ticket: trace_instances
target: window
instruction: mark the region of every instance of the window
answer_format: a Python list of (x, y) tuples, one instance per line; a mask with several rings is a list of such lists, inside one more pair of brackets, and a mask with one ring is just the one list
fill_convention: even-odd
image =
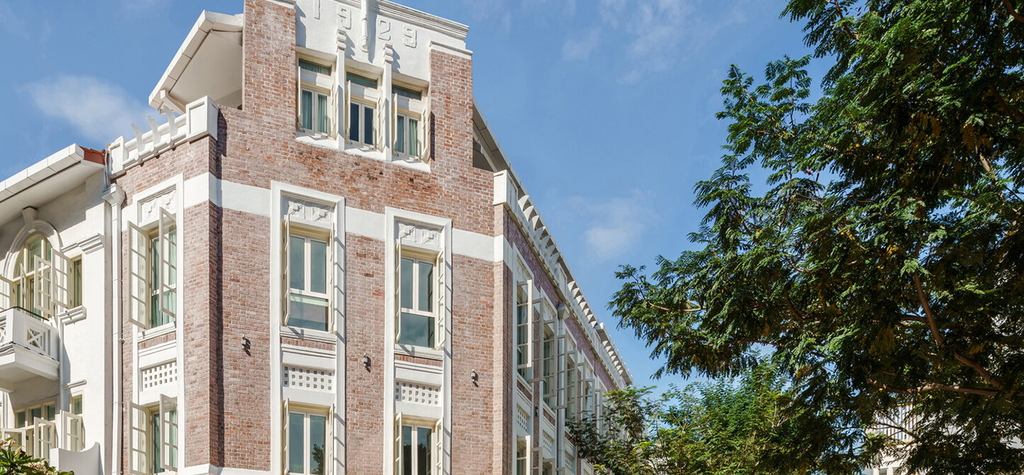
[(545, 324), (544, 337), (542, 345), (542, 370), (541, 393), (543, 398), (543, 402), (550, 408), (555, 406), (556, 384), (556, 339), (552, 330)]
[(399, 475), (441, 475), (443, 464), (443, 448), (441, 436), (441, 420), (431, 425), (404, 421), (403, 416), (400, 412), (396, 415), (395, 430), (395, 467), (394, 474)]
[(70, 262), (66, 256), (53, 248), (50, 243), (44, 236), (37, 234), (27, 240), (17, 256), (14, 269), (15, 277), (11, 280), (0, 277), (0, 298), (7, 307), (17, 306), (44, 319), (50, 319), (57, 313), (67, 309), (69, 304)]
[(129, 286), (131, 305), (128, 319), (141, 329), (146, 329), (161, 326), (172, 322), (176, 317), (177, 294), (176, 290), (177, 274), (177, 236), (174, 217), (165, 210), (160, 208), (158, 224), (151, 230), (147, 231), (133, 223), (129, 223)]
[(176, 399), (161, 395), (159, 405), (145, 406), (130, 403), (130, 413), (131, 475), (147, 475), (177, 470), (178, 448), (178, 418), (176, 408)]
[(74, 308), (83, 305), (83, 293), (82, 286), (83, 284), (82, 257), (77, 258), (72, 260), (70, 264), (70, 279), (71, 283), (69, 291), (69, 308)]
[(533, 357), (532, 342), (533, 338), (532, 319), (532, 281), (528, 281), (518, 286), (516, 292), (516, 350), (515, 361), (519, 375), (529, 380), (532, 376), (532, 363)]
[(330, 130), (330, 121), (331, 113), (330, 100), (333, 83), (330, 66), (320, 64), (304, 59), (299, 59), (300, 79), (299, 108), (299, 118), (300, 128), (304, 131), (315, 134), (328, 134)]
[(82, 451), (84, 448), (84, 427), (83, 420), (81, 416), (83, 410), (81, 394), (72, 397), (70, 405), (71, 412), (62, 412), (64, 435), (63, 447), (67, 450), (74, 451)]
[(515, 475), (529, 475), (528, 467), (529, 462), (527, 446), (527, 441), (520, 437), (517, 441), (516, 450), (515, 471)]
[(414, 156), (418, 156), (421, 154), (419, 140), (419, 123), (418, 119), (400, 112), (397, 116), (396, 130), (395, 151), (400, 154), (404, 154)]
[(400, 300), (401, 316), (399, 324), (399, 330), (398, 343), (402, 344), (433, 348), (435, 344), (436, 318), (436, 304), (434, 294), (437, 286), (434, 271), (434, 263), (404, 256), (401, 260), (400, 277)]
[(288, 236), (287, 264), (288, 286), (288, 311), (284, 324), (295, 327), (328, 331), (329, 311), (328, 284), (328, 245), (326, 240), (293, 233)]
[[(375, 114), (377, 106), (372, 101), (369, 92), (377, 93), (377, 80), (349, 72), (346, 76), (349, 94), (348, 101), (348, 140), (352, 142), (372, 146), (376, 145), (375, 136), (377, 131)], [(355, 95), (361, 96), (361, 100), (353, 100), (352, 95), (353, 85), (361, 86), (363, 92)]]
[(416, 100), (422, 100), (422, 92), (418, 90), (401, 86), (397, 84), (393, 84), (392, 87), (393, 92), (398, 96)]
[(14, 439), (15, 443), (23, 447), (29, 455), (40, 458), (48, 459), (50, 449), (57, 447), (58, 437), (57, 428), (55, 423), (56, 415), (56, 406), (53, 402), (14, 411), (15, 419), (15, 430), (5, 430), (3, 435)]
[(326, 415), (308, 412), (292, 411), (288, 413), (287, 432), (286, 465), (288, 473), (310, 475), (323, 475), (325, 471), (327, 431), (327, 423), (328, 419)]
[(576, 400), (577, 390), (576, 386), (577, 382), (576, 371), (576, 357), (574, 352), (570, 352), (566, 359), (565, 381), (566, 387), (565, 395), (566, 399), (565, 403), (567, 420), (575, 420), (577, 416), (577, 411)]

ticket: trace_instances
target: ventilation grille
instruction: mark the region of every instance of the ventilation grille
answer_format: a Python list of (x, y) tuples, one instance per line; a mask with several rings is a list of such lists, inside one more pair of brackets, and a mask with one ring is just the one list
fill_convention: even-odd
[(516, 405), (516, 421), (519, 427), (525, 434), (531, 434), (530, 419), (531, 421), (530, 415), (527, 411), (520, 406)]
[(293, 388), (327, 392), (333, 392), (334, 371), (313, 369), (298, 367), (285, 366), (283, 369), (283, 386)]
[(152, 389), (163, 385), (172, 383), (177, 380), (177, 368), (176, 359), (168, 362), (147, 368), (141, 370), (142, 386), (142, 390)]
[(436, 406), (440, 406), (440, 388), (405, 382), (397, 382), (395, 389), (395, 399), (397, 401)]

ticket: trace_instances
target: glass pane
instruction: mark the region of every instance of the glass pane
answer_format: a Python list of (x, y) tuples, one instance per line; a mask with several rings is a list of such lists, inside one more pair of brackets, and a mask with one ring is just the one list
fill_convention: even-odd
[(151, 260), (150, 265), (151, 276), (150, 281), (152, 290), (158, 290), (160, 283), (159, 264), (162, 253), (160, 252), (159, 239), (155, 237), (150, 240), (150, 256)]
[(42, 418), (42, 409), (41, 407), (37, 407), (30, 410), (30, 418), (29, 423), (34, 423), (35, 419), (38, 418)]
[(326, 133), (328, 128), (328, 103), (327, 96), (318, 93), (318, 117), (317, 132)]
[(158, 412), (151, 415), (149, 423), (152, 430), (152, 439), (151, 444), (153, 459), (152, 461), (153, 473), (162, 473), (164, 471), (161, 465), (161, 426)]
[(406, 118), (403, 116), (398, 116), (397, 121), (397, 126), (395, 147), (395, 151), (401, 153), (405, 153), (405, 122)]
[(326, 418), (323, 416), (310, 415), (310, 449), (309, 458), (310, 474), (315, 475), (322, 475), (324, 472), (325, 450), (326, 444)]
[(311, 130), (313, 126), (312, 108), (313, 106), (313, 96), (311, 91), (302, 90), (301, 95), (301, 128), (305, 130)]
[(47, 421), (51, 421), (55, 420), (55, 416), (56, 412), (55, 409), (55, 405), (49, 404), (44, 407), (45, 411), (45, 418)]
[(328, 311), (328, 307), (326, 299), (304, 296), (296, 294), (289, 295), (289, 326), (323, 331), (327, 331)]
[(310, 245), (311, 249), (310, 268), (310, 291), (320, 293), (327, 293), (327, 244), (324, 242), (310, 240)]
[[(177, 262), (177, 251), (176, 230), (172, 230), (168, 232), (167, 239), (168, 243), (167, 256), (167, 261), (172, 266), (176, 266)], [(176, 269), (172, 268), (165, 269), (167, 273), (166, 284), (172, 286), (176, 284)]]
[(401, 279), (400, 283), (401, 287), (401, 307), (404, 308), (411, 309), (413, 301), (413, 261), (409, 259), (402, 259), (400, 273), (401, 271)]
[(16, 417), (15, 428), (20, 428), (26, 425), (26, 411), (20, 411), (16, 413)]
[(349, 72), (348, 72), (346, 76), (347, 80), (359, 85), (370, 88), (377, 88), (377, 80)]
[(420, 154), (419, 148), (418, 137), (418, 121), (412, 119), (408, 119), (408, 124), (409, 146), (408, 153), (414, 155)]
[(350, 104), (349, 121), (349, 140), (358, 141), (359, 137), (359, 123), (360, 117), (359, 113), (360, 105), (353, 103)]
[(412, 464), (412, 426), (402, 426), (402, 452), (402, 475), (413, 475)]
[(430, 317), (405, 313), (401, 314), (401, 334), (398, 342), (402, 344), (426, 347), (434, 347), (434, 317)]
[(364, 106), (363, 110), (364, 128), (363, 126), (364, 143), (370, 145), (374, 144), (373, 132), (374, 116), (374, 108)]
[(433, 292), (434, 288), (433, 273), (433, 265), (425, 262), (418, 262), (419, 279), (418, 284), (419, 288), (417, 309), (427, 312), (432, 312)]
[(320, 74), (329, 75), (331, 74), (331, 67), (305, 60), (301, 59), (299, 61), (299, 68)]
[(293, 289), (305, 290), (305, 239), (291, 235), (289, 244), (290, 248), (289, 253), (289, 287)]
[(396, 85), (392, 85), (393, 91), (399, 96), (405, 97), (418, 100), (422, 99), (422, 95), (421, 91), (411, 89)]
[(304, 473), (304, 459), (303, 455), (304, 449), (304, 440), (305, 430), (304, 423), (305, 415), (298, 413), (289, 413), (288, 455), (288, 471), (294, 473)]
[(431, 467), (431, 429), (425, 428), (417, 428), (418, 456), (418, 464), (416, 474), (419, 475), (429, 475)]
[(171, 424), (168, 428), (167, 441), (171, 447), (168, 447), (168, 466), (177, 467), (177, 460), (178, 456), (177, 452), (178, 440), (178, 429), (177, 427), (178, 421), (176, 409), (168, 410), (168, 419)]

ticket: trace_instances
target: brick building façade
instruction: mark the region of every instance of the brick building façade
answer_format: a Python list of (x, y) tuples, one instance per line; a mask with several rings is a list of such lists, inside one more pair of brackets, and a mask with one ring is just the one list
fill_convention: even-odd
[(3, 182), (0, 195), (0, 249), (5, 251), (0, 295), (0, 369), (4, 433), (62, 468), (85, 474), (219, 473), (390, 474), (593, 473), (564, 432), (566, 421), (601, 409), (602, 393), (632, 382), (602, 324), (598, 323), (532, 201), (497, 144), (472, 98), (472, 53), (465, 49), (466, 26), (385, 1), (246, 0), (239, 16), (203, 12), (149, 98), (162, 117), (98, 152), (73, 145)]

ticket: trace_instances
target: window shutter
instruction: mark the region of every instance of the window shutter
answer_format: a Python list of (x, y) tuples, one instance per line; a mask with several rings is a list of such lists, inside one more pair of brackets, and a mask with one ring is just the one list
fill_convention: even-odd
[(338, 237), (336, 220), (332, 219), (330, 235), (327, 242), (327, 263), (326, 267), (328, 271), (327, 280), (328, 302), (328, 326), (327, 330), (332, 333), (336, 333), (336, 327), (337, 317), (339, 313), (338, 308), (344, 303), (335, 299), (338, 292), (335, 287), (335, 278), (337, 273), (338, 265), (335, 252), (335, 242)]
[(72, 451), (77, 452), (84, 449), (84, 428), (82, 416), (66, 412), (61, 412), (62, 418), (62, 424), (64, 431), (64, 440), (63, 444), (66, 449)]
[(8, 279), (0, 275), (0, 310), (4, 310), (15, 306), (15, 291), (17, 287), (14, 281)]
[(402, 290), (401, 286), (402, 252), (401, 237), (396, 235), (395, 256), (395, 261), (394, 284), (395, 291), (394, 298), (395, 313), (394, 317), (395, 333), (395, 342), (397, 343), (401, 337), (401, 294)]
[[(345, 81), (344, 102), (341, 108), (343, 111), (344, 117), (343, 128), (341, 132), (341, 138), (339, 138), (339, 144), (344, 144), (349, 138), (349, 132), (351, 125), (351, 120), (352, 120), (350, 112), (351, 96), (351, 81)], [(338, 74), (344, 74), (343, 72)]]
[(290, 251), (290, 216), (286, 209), (284, 218), (282, 234), (283, 235), (282, 256), (282, 265), (283, 273), (281, 277), (281, 299), (282, 325), (288, 325), (290, 314)]
[(442, 349), (445, 347), (447, 335), (446, 318), (448, 313), (445, 308), (447, 284), (446, 281), (446, 264), (444, 251), (440, 251), (437, 260), (438, 275), (437, 280), (438, 285), (437, 300), (435, 308), (437, 309), (437, 331), (438, 335), (437, 344), (437, 348)]
[(434, 475), (444, 475), (444, 432), (443, 419), (439, 419), (435, 424), (434, 430), (435, 442), (434, 453), (435, 451), (435, 460)]
[(401, 412), (396, 414), (394, 424), (395, 425), (394, 432), (394, 441), (393, 445), (394, 455), (394, 467), (393, 474), (397, 475), (401, 474), (403, 464), (402, 437), (403, 415)]
[(51, 263), (51, 277), (52, 281), (51, 300), (55, 308), (54, 312), (67, 310), (70, 305), (70, 289), (71, 285), (70, 272), (70, 259), (64, 254), (55, 249), (51, 251), (52, 256)]
[(51, 262), (39, 256), (32, 256), (34, 263), (34, 278), (32, 283), (33, 289), (33, 299), (32, 306), (41, 313), (41, 316), (46, 319), (52, 319), (54, 315), (54, 308), (51, 293), (53, 289), (53, 275)]
[(388, 99), (382, 91), (377, 102), (376, 114), (374, 123), (375, 133), (375, 141), (374, 145), (378, 151), (383, 151), (385, 147), (385, 126), (389, 121), (390, 112), (386, 110)]
[(129, 402), (130, 446), (130, 471), (131, 475), (147, 475), (150, 470), (150, 465), (148, 460), (149, 428), (148, 413), (144, 407)]
[[(397, 134), (398, 106), (397, 97), (398, 97), (397, 93), (393, 93), (391, 99), (391, 103), (389, 108), (390, 124), (390, 140), (393, 150), (396, 146)], [(407, 153), (414, 153), (410, 149)]]
[(301, 102), (302, 86), (302, 82), (301, 80), (302, 70), (297, 60), (295, 65), (296, 71), (296, 129), (302, 129), (302, 124), (301, 120), (302, 112)]
[(535, 325), (534, 323), (533, 288), (532, 279), (526, 281), (527, 291), (527, 311), (528, 333), (528, 353), (526, 366), (532, 370), (535, 355), (534, 354), (534, 339), (535, 341), (534, 330)]
[(555, 403), (556, 405), (555, 409), (559, 410), (566, 408), (567, 398), (567, 388), (568, 358), (568, 341), (566, 335), (563, 334), (557, 337), (557, 343), (556, 380), (557, 395)]
[[(158, 236), (159, 260), (160, 287), (158, 291), (159, 309), (172, 319), (176, 319), (176, 294), (177, 266), (176, 262), (177, 248), (177, 235), (172, 236), (175, 221), (173, 216), (161, 207), (159, 214)], [(170, 305), (169, 299), (173, 299), (174, 305)]]
[(35, 458), (41, 458), (49, 460), (50, 453), (50, 449), (57, 447), (57, 435), (56, 424), (52, 421), (48, 421), (42, 418), (38, 417), (34, 419), (32, 448)]
[(282, 441), (281, 466), (281, 473), (284, 474), (288, 473), (288, 466), (290, 431), (289, 419), (290, 403), (288, 399), (284, 399), (282, 402), (282, 418), (281, 416), (283, 430), (282, 431), (283, 440)]
[(422, 138), (419, 142), (420, 149), (419, 154), (420, 160), (426, 163), (430, 158), (431, 122), (432, 124), (431, 116), (429, 95), (425, 92), (423, 100), (425, 105), (426, 105), (420, 123), (423, 128)]
[[(161, 452), (161, 457), (160, 464), (163, 469), (169, 471), (174, 471), (177, 467), (177, 460), (172, 458), (172, 454), (177, 454), (178, 450), (178, 439), (177, 441), (178, 427), (177, 422), (171, 420), (171, 411), (176, 410), (176, 398), (171, 398), (162, 394), (160, 395), (159, 410), (160, 432), (161, 438), (160, 442)], [(175, 436), (173, 440), (171, 436), (173, 433)]]
[(334, 473), (335, 461), (334, 455), (335, 441), (334, 430), (335, 432), (335, 406), (333, 403), (329, 409), (327, 422), (326, 435), (325, 460), (324, 475), (331, 475)]
[(148, 245), (148, 236), (144, 231), (133, 223), (128, 223), (129, 227), (129, 290), (130, 302), (129, 321), (144, 330), (150, 327), (149, 309), (150, 285), (150, 271)]

